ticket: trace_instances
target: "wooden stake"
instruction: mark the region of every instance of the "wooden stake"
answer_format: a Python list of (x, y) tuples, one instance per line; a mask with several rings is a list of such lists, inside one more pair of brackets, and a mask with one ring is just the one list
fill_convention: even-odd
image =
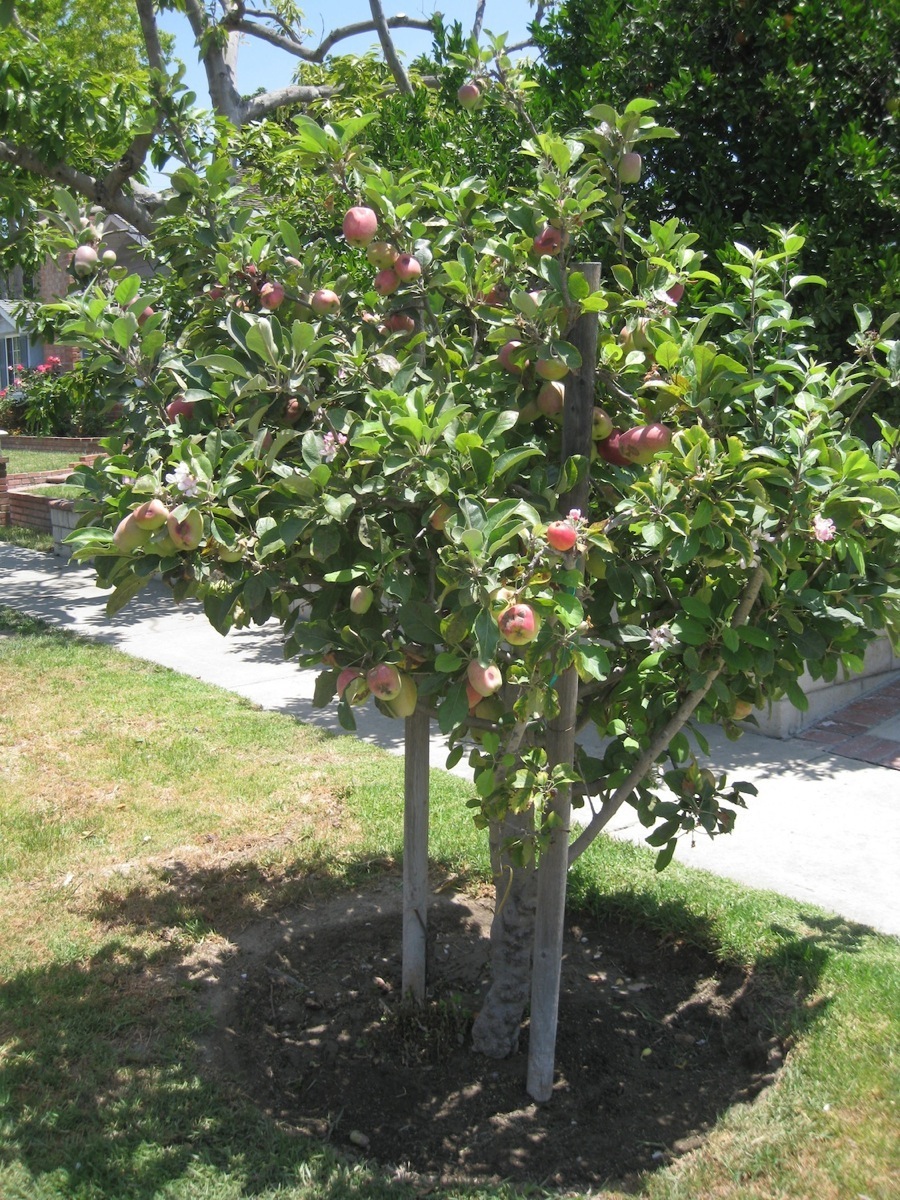
[[(527, 1091), (537, 1103), (549, 1100), (552, 1093), (559, 1000), (571, 808), (571, 787), (559, 787), (550, 806), (549, 816), (553, 826), (549, 843), (540, 860), (533, 960)], [(571, 455), (590, 456), (598, 333), (597, 314), (584, 314), (576, 323), (569, 338), (582, 354), (582, 368), (567, 380), (563, 420), (563, 467)], [(578, 688), (578, 676), (574, 667), (567, 668), (556, 682), (560, 712), (548, 725), (547, 755), (550, 767), (560, 764), (571, 766), (574, 759)], [(587, 518), (590, 488), (588, 475), (572, 491), (560, 496), (559, 511), (563, 517), (575, 507)], [(578, 265), (594, 292), (600, 287), (601, 268), (598, 262)]]
[(418, 1003), (424, 1002), (426, 982), (426, 951), (428, 886), (429, 763), (429, 719), (427, 713), (417, 708), (405, 722), (405, 755), (402, 970), (402, 993), (411, 994)]

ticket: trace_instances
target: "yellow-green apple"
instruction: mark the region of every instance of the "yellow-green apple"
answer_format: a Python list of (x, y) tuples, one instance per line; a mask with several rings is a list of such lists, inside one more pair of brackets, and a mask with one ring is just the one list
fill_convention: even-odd
[(642, 163), (641, 155), (636, 152), (632, 151), (622, 155), (618, 164), (618, 177), (620, 182), (627, 184), (635, 184), (641, 179)]
[(381, 701), (394, 701), (399, 695), (402, 689), (402, 679), (401, 674), (396, 667), (385, 663), (380, 663), (369, 669), (366, 674), (366, 682), (373, 695)]
[(370, 264), (377, 269), (382, 269), (393, 266), (399, 256), (399, 251), (390, 243), (383, 241), (369, 243), (366, 249), (366, 256)]
[(369, 611), (374, 600), (374, 593), (372, 589), (365, 585), (357, 585), (351, 592), (349, 605), (351, 610), (354, 614), (361, 615)]
[(528, 644), (537, 637), (541, 627), (541, 618), (531, 605), (524, 603), (516, 603), (508, 606), (500, 613), (497, 619), (498, 628), (501, 635), (509, 644), (517, 646)]
[(452, 513), (452, 509), (446, 503), (442, 501), (437, 506), (429, 519), (429, 523), (436, 531), (442, 531), (444, 528), (448, 519)]
[(119, 522), (113, 535), (113, 543), (118, 551), (123, 554), (127, 554), (144, 545), (150, 540), (151, 531), (141, 526), (135, 521), (133, 513), (129, 513)]
[(101, 256), (101, 262), (106, 268), (110, 268), (116, 264), (117, 260), (117, 255), (112, 249), (106, 249)]
[(74, 254), (72, 267), (75, 274), (81, 277), (84, 277), (94, 272), (98, 263), (98, 255), (96, 250), (90, 245), (81, 245), (76, 250)]
[(602, 407), (594, 406), (592, 413), (592, 437), (595, 441), (599, 441), (609, 437), (614, 428), (612, 419), (606, 411)]
[(203, 517), (201, 511), (195, 508), (187, 508), (180, 506), (169, 514), (166, 525), (169, 536), (178, 551), (191, 551), (197, 549), (203, 540)]
[[(483, 721), (495, 723), (504, 715), (505, 707), (499, 697), (492, 695), (481, 699), (479, 703), (474, 707), (473, 715)], [(478, 729), (471, 729), (471, 737), (476, 743), (481, 744), (483, 740), (485, 731)]]
[(399, 694), (392, 700), (385, 702), (385, 706), (391, 716), (398, 718), (406, 718), (412, 715), (417, 705), (417, 686), (414, 680), (408, 675), (401, 673), (401, 686)]
[(154, 530), (164, 526), (169, 516), (169, 509), (159, 498), (153, 498), (136, 507), (133, 511), (132, 515), (136, 524), (145, 529)]
[(500, 669), (496, 664), (492, 663), (485, 666), (477, 660), (471, 660), (467, 668), (467, 682), (482, 697), (492, 695), (503, 686), (503, 678)]
[(342, 225), (343, 233), (347, 241), (353, 246), (361, 248), (366, 247), (374, 239), (378, 226), (378, 218), (376, 213), (370, 208), (366, 206), (355, 206), (350, 208), (344, 216)]
[(536, 373), (543, 379), (549, 381), (557, 381), (563, 379), (569, 372), (569, 367), (562, 359), (554, 355), (547, 348), (543, 348), (539, 351), (535, 366)]

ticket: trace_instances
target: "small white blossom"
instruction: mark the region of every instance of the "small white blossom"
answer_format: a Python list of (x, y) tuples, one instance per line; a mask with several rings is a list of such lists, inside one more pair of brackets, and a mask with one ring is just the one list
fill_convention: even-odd
[(193, 477), (187, 464), (182, 462), (178, 464), (174, 471), (165, 476), (165, 482), (177, 488), (185, 497), (194, 497), (198, 495), (199, 489), (198, 481)]
[(329, 462), (333, 460), (337, 453), (338, 449), (346, 444), (347, 440), (346, 436), (342, 434), (335, 435), (330, 430), (323, 435), (323, 450), (322, 457), (325, 462)]
[(668, 625), (664, 625), (657, 628), (653, 628), (648, 631), (648, 636), (650, 644), (651, 650), (656, 651), (664, 650), (678, 640)]
[(817, 515), (813, 519), (812, 525), (814, 539), (820, 542), (826, 542), (834, 539), (836, 531), (836, 527), (833, 520)]

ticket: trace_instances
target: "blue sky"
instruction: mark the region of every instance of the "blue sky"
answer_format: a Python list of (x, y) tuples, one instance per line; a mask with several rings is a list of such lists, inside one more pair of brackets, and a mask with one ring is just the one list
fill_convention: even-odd
[[(246, 94), (288, 84), (298, 60), (263, 42), (248, 37), (241, 49), (239, 60), (239, 88)], [(368, 0), (342, 0), (330, 5), (314, 0), (303, 6), (306, 27), (311, 30), (310, 43), (315, 46), (332, 28), (372, 19)], [(466, 30), (471, 29), (477, 5), (475, 0), (399, 0), (395, 4), (384, 3), (385, 13), (388, 17), (403, 13), (414, 18), (427, 18), (435, 11), (441, 11), (447, 23), (458, 19)], [(534, 8), (527, 0), (487, 0), (484, 26), (495, 33), (508, 32), (511, 44), (527, 37), (527, 24), (533, 18)], [(176, 34), (176, 52), (188, 68), (187, 83), (196, 92), (201, 106), (206, 100), (205, 77), (199, 65), (187, 22), (179, 13), (163, 13), (160, 19), (161, 27)], [(427, 33), (410, 30), (399, 30), (394, 32), (396, 45), (410, 59), (430, 47), (431, 39)], [(334, 52), (362, 53), (378, 42), (374, 33), (338, 43)]]

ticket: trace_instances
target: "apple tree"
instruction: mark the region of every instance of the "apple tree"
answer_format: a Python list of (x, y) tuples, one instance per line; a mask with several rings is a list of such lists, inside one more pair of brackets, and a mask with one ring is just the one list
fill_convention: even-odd
[[(103, 259), (74, 265), (70, 295), (41, 312), (59, 340), (74, 342), (124, 423), (99, 462), (80, 473), (86, 492), (76, 554), (93, 562), (114, 612), (160, 575), (178, 599), (197, 597), (217, 630), (278, 619), (290, 658), (320, 668), (314, 703), (334, 705), (348, 731), (361, 704), (374, 704), (386, 719), (428, 716), (446, 736), (451, 764), (467, 756), (473, 772), (472, 818), (489, 836), (497, 899), (492, 936), (492, 983), (472, 1031), (476, 1050), (500, 1058), (515, 1049), (532, 986), (532, 966), (553, 958), (553, 930), (541, 935), (541, 906), (560, 922), (566, 870), (625, 802), (634, 805), (664, 868), (683, 836), (729, 832), (751, 789), (703, 767), (703, 724), (720, 724), (734, 737), (751, 709), (785, 695), (802, 707), (801, 672), (829, 678), (860, 666), (867, 642), (900, 618), (900, 431), (883, 421), (873, 446), (851, 432), (854, 410), (897, 387), (900, 358), (893, 317), (877, 328), (861, 307), (852, 361), (833, 366), (816, 359), (801, 294), (824, 283), (795, 266), (804, 238), (776, 228), (766, 248), (737, 245), (727, 284), (707, 270), (695, 237), (674, 220), (635, 225), (630, 196), (643, 147), (673, 132), (656, 125), (652, 100), (592, 108), (571, 132), (534, 127), (501, 51), (472, 65), (483, 103), (510, 102), (524, 121), (520, 154), (531, 169), (528, 185), (502, 187), (503, 203), (485, 203), (499, 181), (387, 169), (367, 148), (368, 114), (323, 123), (295, 116), (288, 163), (307, 182), (281, 191), (277, 218), (226, 152), (202, 170), (180, 169), (158, 210), (152, 246), (165, 268), (152, 289)], [(83, 213), (75, 198), (62, 193), (46, 235), (75, 254)], [(528, 1083), (537, 1100), (550, 1095), (546, 1071)], [(603, 245), (601, 262), (582, 262), (585, 246)]]

